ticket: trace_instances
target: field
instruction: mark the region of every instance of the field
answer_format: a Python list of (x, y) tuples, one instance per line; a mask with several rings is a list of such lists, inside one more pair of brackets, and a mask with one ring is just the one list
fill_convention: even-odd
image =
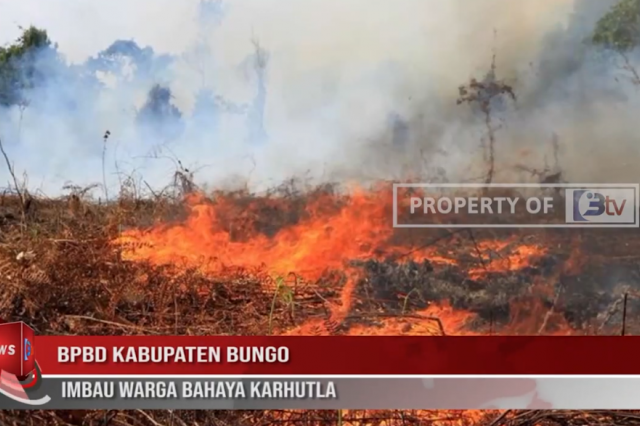
[[(393, 229), (392, 190), (387, 180), (421, 182), (638, 182), (638, 88), (640, 84), (640, 0), (381, 2), (227, 2), (223, 0), (106, 2), (91, 4), (0, 0), (0, 175), (10, 188), (0, 192), (0, 321), (26, 321), (40, 335), (419, 335), (423, 336), (518, 335), (640, 335), (640, 229)], [(1, 411), (0, 425), (205, 426), (283, 425), (396, 426), (527, 426), (640, 425), (640, 411), (197, 411)], [(172, 175), (174, 184), (159, 188)]]
[[(343, 192), (331, 186), (301, 189), (292, 183), (268, 193), (183, 191), (180, 195), (142, 198), (123, 190), (117, 200), (98, 202), (79, 192), (57, 199), (6, 194), (0, 198), (0, 271), (1, 286), (0, 317), (6, 321), (25, 320), (40, 334), (107, 335), (173, 334), (188, 335), (336, 335), (465, 335), (516, 334), (525, 335), (633, 334), (639, 332), (638, 255), (640, 243), (637, 230), (472, 230), (416, 229), (394, 230), (391, 226), (391, 193), (389, 188)], [(389, 412), (142, 412), (131, 412), (38, 412), (34, 416), (21, 412), (0, 412), (3, 424), (140, 425), (316, 425), (529, 424), (640, 424), (640, 414), (621, 412), (451, 412), (447, 411)]]

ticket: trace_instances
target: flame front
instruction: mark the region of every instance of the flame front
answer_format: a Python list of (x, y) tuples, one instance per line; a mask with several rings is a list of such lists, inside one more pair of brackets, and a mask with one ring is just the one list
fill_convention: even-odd
[[(392, 192), (383, 188), (369, 191), (357, 190), (341, 195), (323, 193), (307, 197), (301, 208), (287, 198), (243, 198), (219, 194), (211, 200), (197, 194), (186, 200), (191, 213), (183, 223), (161, 224), (148, 230), (131, 230), (124, 232), (116, 242), (123, 248), (122, 257), (129, 261), (144, 261), (156, 265), (169, 265), (176, 270), (191, 268), (209, 276), (224, 280), (237, 268), (272, 277), (286, 277), (293, 273), (309, 285), (316, 285), (328, 272), (337, 271), (345, 275), (338, 300), (327, 301), (332, 323), (341, 323), (351, 311), (358, 283), (366, 277), (354, 261), (395, 259), (397, 264), (428, 261), (440, 267), (460, 266), (459, 253), (451, 249), (454, 240), (445, 245), (420, 245), (425, 239), (408, 244), (413, 234), (398, 239), (392, 226)], [(476, 316), (472, 312), (453, 308), (445, 301), (429, 304), (427, 308), (409, 315), (389, 316), (379, 315), (376, 326), (354, 325), (345, 333), (355, 335), (476, 334), (464, 326)], [(546, 248), (508, 238), (467, 242), (463, 253), (474, 262), (466, 271), (467, 279), (479, 281), (488, 278), (491, 274), (518, 271), (529, 266), (533, 260), (545, 256)], [(323, 321), (311, 320), (280, 332), (284, 334), (330, 334)], [(283, 217), (270, 234), (259, 227), (268, 215)], [(264, 279), (264, 292), (273, 292), (275, 279)], [(411, 298), (410, 293), (398, 297)], [(429, 319), (438, 317), (438, 324)]]
[[(353, 314), (357, 287), (366, 276), (356, 261), (383, 261), (390, 258), (397, 264), (428, 261), (436, 268), (458, 268), (465, 271), (466, 278), (482, 286), (491, 281), (492, 274), (518, 273), (548, 253), (547, 247), (510, 237), (475, 240), (472, 235), (467, 237), (453, 236), (444, 244), (425, 244), (425, 233), (415, 239), (411, 231), (400, 238), (391, 226), (392, 200), (390, 191), (380, 189), (371, 191), (358, 190), (348, 195), (322, 194), (306, 199), (303, 208), (296, 208), (290, 200), (279, 198), (241, 201), (236, 197), (218, 195), (212, 200), (192, 195), (187, 201), (190, 212), (185, 222), (173, 224), (162, 224), (147, 230), (130, 230), (122, 234), (115, 243), (121, 247), (123, 259), (136, 262), (141, 261), (160, 266), (169, 266), (177, 272), (186, 268), (195, 269), (208, 276), (232, 281), (231, 275), (236, 268), (242, 268), (257, 275), (283, 278), (293, 273), (308, 285), (318, 287), (327, 273), (338, 270), (344, 277), (336, 300), (326, 300), (330, 319), (309, 319), (297, 325), (277, 330), (282, 335), (324, 335), (333, 333), (329, 324), (340, 323)], [(382, 311), (371, 316), (372, 322), (351, 324), (343, 333), (350, 335), (476, 335), (486, 333), (540, 334), (553, 322), (552, 334), (570, 334), (572, 330), (560, 314), (534, 300), (512, 300), (512, 323), (499, 330), (492, 329), (476, 330), (469, 326), (477, 317), (476, 313), (455, 307), (446, 300), (428, 303), (426, 308), (404, 312), (404, 307), (413, 295), (409, 292), (398, 295), (403, 304), (402, 313), (385, 315)], [(475, 410), (418, 410), (411, 413), (432, 424), (464, 426), (476, 424), (491, 413)], [(574, 250), (570, 258), (551, 280), (563, 272), (575, 271), (580, 265), (578, 250)], [(285, 218), (269, 232), (261, 228), (263, 216), (275, 213)], [(532, 285), (532, 291), (549, 292), (548, 282), (540, 278)], [(274, 292), (275, 279), (266, 279), (261, 283), (267, 297)], [(377, 411), (362, 411), (358, 415), (376, 417)], [(468, 267), (464, 266), (463, 258), (467, 258)]]
[(222, 274), (228, 266), (238, 266), (252, 268), (263, 268), (272, 274), (285, 275), (290, 272), (296, 272), (311, 280), (318, 279), (327, 269), (342, 269), (346, 259), (366, 258), (375, 257), (374, 250), (391, 235), (390, 216), (386, 214), (387, 204), (379, 193), (366, 193), (360, 192), (342, 200), (347, 204), (337, 212), (323, 212), (323, 207), (335, 205), (335, 200), (326, 195), (309, 203), (304, 212), (306, 219), (299, 223), (282, 229), (272, 238), (257, 233), (242, 241), (234, 241), (231, 233), (244, 231), (231, 228), (238, 223), (225, 226), (223, 218), (233, 214), (237, 207), (231, 200), (221, 197), (210, 203), (199, 197), (193, 197), (188, 200), (192, 212), (185, 224), (158, 227), (146, 232), (136, 230), (126, 232), (119, 241), (133, 243), (137, 246), (135, 250), (125, 252), (125, 258), (132, 260), (146, 260), (156, 264), (187, 264), (194, 266), (209, 274)]

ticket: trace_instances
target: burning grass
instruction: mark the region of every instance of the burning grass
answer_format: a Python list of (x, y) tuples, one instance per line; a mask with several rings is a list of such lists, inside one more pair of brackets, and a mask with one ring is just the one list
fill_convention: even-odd
[[(386, 188), (344, 194), (326, 186), (302, 192), (286, 188), (260, 197), (243, 191), (143, 199), (123, 195), (116, 201), (104, 205), (76, 195), (60, 199), (32, 198), (23, 219), (24, 204), (13, 196), (0, 197), (0, 316), (6, 320), (26, 320), (40, 334), (115, 334), (256, 335), (283, 334), (313, 335), (620, 334), (622, 325), (621, 299), (628, 294), (626, 334), (638, 331), (638, 254), (640, 243), (637, 231), (597, 230), (476, 230), (392, 229), (391, 224), (391, 199)], [(552, 412), (354, 411), (334, 412), (296, 411), (227, 412), (60, 412), (0, 413), (3, 424), (249, 425), (270, 424), (305, 425), (473, 425), (565, 425), (594, 423), (637, 424), (640, 415), (626, 412)]]

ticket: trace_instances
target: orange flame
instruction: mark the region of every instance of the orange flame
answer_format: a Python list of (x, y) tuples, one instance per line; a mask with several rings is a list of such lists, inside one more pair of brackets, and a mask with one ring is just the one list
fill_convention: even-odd
[(495, 272), (516, 271), (522, 269), (531, 265), (531, 260), (541, 257), (547, 253), (546, 248), (534, 245), (522, 244), (517, 246), (512, 252), (504, 254), (499, 254), (503, 251), (510, 245), (510, 241), (484, 241), (477, 244), (477, 250), (479, 253), (473, 255), (482, 263), (481, 267), (470, 269), (469, 276), (475, 279), (488, 273)]
[[(323, 194), (309, 201), (299, 214), (300, 220), (292, 224), (283, 226), (271, 237), (255, 229), (264, 210), (290, 213), (290, 202), (280, 199), (261, 199), (262, 208), (250, 200), (244, 204), (230, 197), (217, 196), (212, 202), (199, 195), (188, 198), (190, 214), (185, 223), (157, 226), (147, 231), (133, 230), (124, 233), (115, 242), (123, 248), (123, 259), (131, 261), (145, 261), (155, 265), (172, 265), (176, 268), (195, 268), (211, 276), (226, 277), (235, 266), (282, 277), (294, 272), (312, 285), (330, 271), (343, 271), (345, 279), (337, 301), (329, 301), (330, 319), (313, 319), (281, 333), (288, 335), (326, 335), (332, 333), (332, 326), (359, 314), (351, 312), (356, 288), (363, 277), (361, 271), (349, 263), (354, 260), (395, 258), (401, 261), (420, 261), (427, 259), (434, 265), (460, 267), (460, 262), (453, 251), (432, 247), (415, 248), (391, 243), (394, 231), (391, 225), (391, 192), (383, 190), (367, 191), (357, 190), (347, 197)], [(396, 315), (373, 314), (347, 329), (346, 333), (353, 336), (372, 335), (478, 335), (468, 327), (477, 317), (473, 312), (454, 308), (447, 302), (429, 304), (424, 310)], [(468, 277), (476, 281), (486, 278), (491, 274), (517, 271), (527, 267), (547, 253), (547, 249), (539, 245), (519, 242), (513, 239), (501, 240), (476, 241), (466, 254), (475, 261), (475, 266), (467, 270)], [(544, 306), (538, 299), (512, 301), (512, 323), (501, 330), (500, 334), (571, 334), (571, 328), (553, 306)], [(419, 410), (411, 413), (432, 425), (466, 426), (480, 422), (487, 416), (487, 412), (478, 410)], [(561, 273), (575, 272), (581, 265), (577, 245)], [(532, 291), (549, 292), (549, 286), (539, 281)], [(356, 415), (376, 417), (377, 411), (367, 410)], [(271, 287), (273, 280), (265, 280), (265, 287)]]
[[(413, 249), (405, 245), (392, 243), (392, 192), (384, 188), (371, 191), (355, 190), (348, 195), (319, 194), (306, 200), (306, 204), (296, 211), (292, 202), (283, 198), (240, 199), (221, 194), (209, 201), (200, 195), (191, 196), (187, 201), (191, 213), (184, 223), (159, 225), (149, 230), (131, 230), (124, 232), (115, 242), (123, 248), (122, 255), (125, 260), (150, 262), (155, 265), (171, 265), (175, 268), (194, 268), (212, 277), (228, 277), (231, 269), (237, 267), (281, 277), (294, 273), (312, 285), (330, 271), (341, 271), (345, 278), (338, 302), (330, 302), (330, 322), (339, 323), (350, 315), (355, 288), (363, 277), (360, 270), (352, 266), (353, 260), (396, 258), (403, 262), (429, 260), (432, 264), (460, 265), (452, 251), (428, 247)], [(452, 309), (448, 304), (432, 304), (424, 311), (394, 318), (374, 318), (372, 326), (354, 325), (348, 333), (354, 335), (442, 334), (443, 330), (447, 334), (473, 334), (464, 327), (474, 317), (474, 313)], [(531, 265), (532, 261), (546, 254), (545, 248), (535, 244), (522, 243), (512, 239), (493, 240), (475, 242), (466, 255), (475, 260), (475, 266), (467, 271), (469, 278), (479, 280), (491, 273), (516, 271)], [(325, 321), (316, 320), (284, 332), (288, 334), (329, 334)], [(273, 214), (288, 217), (272, 236), (258, 229), (262, 217)], [(436, 327), (435, 322), (422, 317), (438, 317), (442, 325)], [(273, 280), (265, 280), (265, 290), (272, 290)]]

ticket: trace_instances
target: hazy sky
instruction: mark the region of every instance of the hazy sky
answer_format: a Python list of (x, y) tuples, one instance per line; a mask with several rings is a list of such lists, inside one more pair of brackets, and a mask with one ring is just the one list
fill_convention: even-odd
[[(483, 42), (492, 38), (492, 30), (504, 33), (512, 45), (535, 42), (530, 36), (541, 34), (566, 18), (574, 0), (522, 0), (516, 3), (503, 0), (481, 0), (476, 2), (427, 0), (372, 1), (362, 0), (238, 0), (228, 3), (228, 14), (216, 37), (216, 51), (223, 61), (241, 57), (253, 32), (276, 53), (295, 55), (295, 66), (304, 69), (319, 64), (348, 62), (362, 67), (388, 60), (410, 60), (417, 64), (429, 62), (428, 53), (440, 59), (446, 55), (456, 59), (486, 47)], [(25, 26), (31, 24), (48, 29), (50, 34), (70, 60), (80, 61), (106, 47), (115, 39), (135, 39), (140, 45), (150, 45), (160, 52), (183, 53), (195, 39), (197, 0), (113, 0), (107, 1), (71, 0), (0, 0), (0, 42), (8, 42), (19, 34), (18, 25)], [(464, 50), (449, 51), (454, 46)]]
[[(523, 71), (538, 59), (541, 47), (551, 32), (562, 30), (570, 19), (575, 0), (346, 0), (236, 0), (227, 2), (227, 14), (218, 28), (206, 34), (206, 42), (214, 54), (207, 60), (205, 84), (236, 103), (250, 103), (255, 90), (239, 66), (252, 51), (251, 38), (256, 37), (269, 52), (268, 93), (265, 123), (271, 140), (265, 147), (240, 149), (242, 136), (229, 129), (215, 147), (185, 140), (177, 149), (182, 160), (216, 165), (207, 180), (247, 172), (247, 164), (237, 168), (235, 160), (221, 154), (231, 149), (234, 156), (253, 155), (261, 177), (278, 179), (310, 169), (319, 176), (331, 169), (384, 176), (389, 172), (372, 159), (391, 161), (393, 168), (402, 173), (405, 161), (414, 161), (418, 156), (415, 151), (390, 159), (368, 145), (387, 131), (389, 113), (395, 112), (406, 118), (425, 117), (416, 132), (426, 142), (447, 147), (450, 153), (445, 165), (466, 171), (471, 147), (482, 135), (481, 129), (462, 130), (455, 104), (458, 85), (486, 71), (493, 51), (497, 52), (500, 74), (527, 87)], [(78, 63), (110, 45), (115, 39), (133, 39), (141, 46), (151, 45), (157, 52), (187, 56), (198, 38), (197, 0), (0, 0), (0, 43), (8, 43), (19, 35), (18, 25), (44, 27), (68, 59)], [(78, 180), (95, 180), (97, 154), (86, 152), (86, 168), (70, 171), (68, 155), (84, 155), (75, 148), (88, 137), (62, 116), (49, 119), (58, 128), (56, 153), (40, 146), (38, 135), (52, 137), (49, 129), (38, 130), (13, 153), (22, 157), (21, 166), (36, 168), (39, 182), (54, 176)], [(571, 130), (563, 138), (581, 138), (583, 130), (576, 132), (574, 115), (569, 122), (554, 123), (568, 111), (575, 115), (582, 111), (581, 103), (567, 104), (573, 98), (565, 96), (533, 114), (526, 125), (510, 129), (513, 142), (538, 144), (554, 131)], [(176, 104), (187, 113), (197, 90), (203, 86), (201, 76), (189, 61), (181, 61), (175, 70), (176, 78), (171, 82)], [(108, 126), (117, 138), (125, 126), (117, 111), (139, 107), (152, 81), (131, 96), (138, 105), (123, 105), (121, 96), (110, 111), (103, 111), (96, 119), (99, 134)], [(602, 119), (588, 134), (611, 132), (612, 124)], [(573, 47), (558, 54), (559, 60), (572, 56)], [(626, 119), (616, 112), (615, 120)], [(614, 129), (627, 128), (618, 122)]]

